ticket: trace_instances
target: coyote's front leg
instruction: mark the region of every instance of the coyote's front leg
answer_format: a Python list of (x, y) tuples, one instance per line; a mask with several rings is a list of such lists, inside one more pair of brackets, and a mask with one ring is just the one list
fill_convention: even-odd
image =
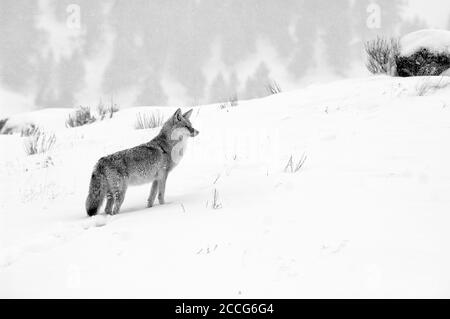
[(153, 206), (156, 195), (158, 191), (158, 181), (156, 180), (154, 181), (153, 181), (150, 193), (148, 199), (147, 207), (149, 207), (149, 208)]
[(160, 204), (161, 205), (165, 204), (164, 196), (165, 194), (165, 190), (166, 182), (168, 174), (167, 173), (160, 179), (159, 183), (159, 187), (158, 200)]

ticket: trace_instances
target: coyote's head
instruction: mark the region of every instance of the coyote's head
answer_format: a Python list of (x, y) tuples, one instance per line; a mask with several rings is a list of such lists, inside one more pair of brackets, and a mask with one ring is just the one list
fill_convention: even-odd
[(173, 140), (177, 140), (182, 139), (186, 137), (195, 137), (200, 132), (193, 128), (191, 123), (189, 119), (193, 111), (193, 108), (182, 115), (181, 109), (177, 109), (177, 110), (166, 122), (163, 126), (162, 131)]

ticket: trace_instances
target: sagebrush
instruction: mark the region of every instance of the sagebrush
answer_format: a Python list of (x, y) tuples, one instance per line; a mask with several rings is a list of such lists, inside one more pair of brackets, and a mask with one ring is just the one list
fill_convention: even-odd
[(228, 101), (221, 104), (218, 106), (222, 109), (225, 109), (229, 107), (233, 107), (238, 106), (239, 102), (237, 94), (234, 94), (228, 98)]
[(96, 119), (92, 113), (90, 107), (86, 107), (80, 106), (74, 113), (69, 115), (68, 119), (66, 121), (66, 126), (69, 127), (77, 127), (92, 123), (96, 121)]
[(108, 118), (112, 118), (115, 113), (119, 111), (119, 109), (118, 105), (114, 103), (112, 99), (109, 105), (105, 105), (100, 99), (99, 105), (98, 103), (97, 109), (99, 120), (103, 120)]
[(39, 129), (39, 127), (35, 125), (37, 124), (32, 123), (28, 123), (30, 124), (25, 125), (20, 129), (20, 133), (21, 137), (27, 137), (32, 135), (36, 133)]
[(24, 143), (25, 152), (29, 155), (44, 153), (49, 151), (53, 147), (56, 142), (56, 137), (54, 133), (46, 132), (39, 128), (36, 128), (35, 131), (25, 138)]
[(369, 71), (374, 74), (378, 74), (382, 73), (386, 74), (395, 75), (396, 71), (396, 61), (400, 53), (400, 47), (399, 40), (395, 38), (386, 39), (382, 37), (378, 37), (374, 40), (368, 41), (365, 44), (365, 51), (367, 55), (367, 59), (366, 66)]
[(109, 105), (104, 104), (101, 100), (97, 106), (97, 115), (96, 117), (92, 111), (91, 107), (85, 106), (80, 106), (73, 112), (75, 113), (70, 114), (66, 122), (66, 127), (77, 127), (103, 120), (112, 118), (115, 113), (119, 111), (119, 107), (114, 103), (112, 99)]

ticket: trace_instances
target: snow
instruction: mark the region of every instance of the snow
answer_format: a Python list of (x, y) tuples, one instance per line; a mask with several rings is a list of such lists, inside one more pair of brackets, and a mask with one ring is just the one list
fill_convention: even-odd
[(6, 89), (2, 86), (0, 88), (0, 119), (5, 118), (15, 113), (23, 112), (25, 110), (31, 110), (34, 106), (33, 98), (26, 94), (14, 92), (10, 90)]
[(56, 109), (58, 108), (49, 108), (37, 111), (36, 111), (17, 114), (13, 116), (9, 117), (7, 121), (1, 130), (1, 134), (9, 133), (21, 133), (21, 132), (34, 127), (45, 127), (46, 129), (51, 131), (65, 128), (66, 124), (66, 120), (73, 111), (72, 109), (64, 108)]
[[(165, 204), (145, 208), (150, 185), (129, 189), (121, 213), (113, 217), (103, 215), (87, 218), (84, 206), (92, 167), (100, 156), (147, 141), (157, 134), (158, 129), (136, 130), (132, 127), (137, 112), (151, 112), (154, 108), (132, 108), (119, 111), (112, 119), (76, 128), (67, 128), (51, 121), (46, 122), (58, 138), (55, 147), (49, 153), (27, 156), (18, 144), (25, 139), (16, 135), (0, 137), (0, 297), (106, 297), (192, 298), (241, 297), (247, 298), (382, 297), (450, 297), (450, 237), (449, 226), (450, 150), (450, 84), (420, 97), (416, 89), (425, 78), (395, 78), (379, 76), (321, 84), (260, 99), (239, 102), (239, 106), (222, 109), (217, 104), (196, 107), (190, 121), (200, 134), (189, 141), (186, 155), (168, 178)], [(56, 119), (63, 110), (48, 110), (21, 117), (43, 123), (52, 115)], [(283, 171), (290, 157), (296, 162), (307, 155), (304, 165), (295, 173)], [(175, 108), (156, 108), (168, 117)], [(213, 204), (214, 192), (219, 195)]]
[(425, 29), (417, 31), (404, 35), (400, 40), (400, 54), (403, 56), (409, 56), (413, 54), (423, 48), (427, 48), (430, 51), (436, 53), (446, 53), (450, 54), (450, 31), (446, 30), (434, 29)]

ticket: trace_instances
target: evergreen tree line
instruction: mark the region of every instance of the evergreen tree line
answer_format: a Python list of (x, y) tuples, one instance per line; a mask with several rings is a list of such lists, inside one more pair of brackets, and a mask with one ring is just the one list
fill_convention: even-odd
[[(266, 85), (272, 80), (270, 66), (262, 62), (246, 80), (239, 80), (239, 64), (256, 54), (258, 38), (270, 43), (293, 78), (300, 79), (317, 65), (319, 56), (332, 72), (343, 75), (347, 73), (353, 60), (362, 58), (363, 42), (379, 34), (390, 35), (426, 27), (425, 23), (417, 18), (410, 21), (401, 21), (400, 15), (405, 2), (401, 0), (376, 0), (374, 10), (372, 0), (285, 0), (281, 2), (273, 0), (211, 0), (203, 1), (191, 0), (175, 1), (121, 0), (101, 1), (79, 0), (59, 0), (51, 3), (54, 16), (62, 24), (68, 17), (67, 6), (74, 3), (80, 6), (82, 32), (76, 49), (69, 55), (57, 58), (43, 51), (49, 35), (35, 22), (41, 11), (38, 1), (16, 0), (1, 0), (0, 5), (0, 27), (3, 32), (0, 41), (0, 85), (17, 92), (36, 92), (35, 104), (42, 107), (71, 106), (76, 105), (76, 94), (85, 86), (86, 62), (93, 58), (106, 43), (108, 32), (112, 32), (114, 37), (111, 60), (106, 68), (99, 94), (111, 95), (126, 89), (137, 88), (136, 105), (165, 105), (169, 99), (162, 85), (162, 78), (169, 78), (182, 86), (192, 101), (217, 102), (226, 100), (236, 94), (241, 98), (251, 98), (267, 95)], [(220, 59), (228, 72), (215, 74), (210, 82), (204, 75), (204, 68), (212, 56), (214, 44), (220, 48)], [(368, 26), (368, 19), (372, 15), (380, 21), (375, 27)], [(319, 54), (318, 48), (322, 48), (323, 54)]]

